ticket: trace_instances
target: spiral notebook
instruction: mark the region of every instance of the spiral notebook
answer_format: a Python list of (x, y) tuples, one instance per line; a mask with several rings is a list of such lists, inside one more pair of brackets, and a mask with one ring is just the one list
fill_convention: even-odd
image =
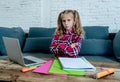
[(77, 58), (70, 58), (60, 57), (58, 58), (62, 66), (63, 70), (78, 70), (91, 71), (95, 71), (96, 69), (96, 67), (94, 66), (88, 61), (83, 57)]

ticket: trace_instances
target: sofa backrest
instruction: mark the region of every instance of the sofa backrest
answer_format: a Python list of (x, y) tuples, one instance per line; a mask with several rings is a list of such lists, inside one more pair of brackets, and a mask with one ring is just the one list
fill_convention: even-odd
[(54, 34), (55, 28), (51, 28), (41, 27), (30, 27), (28, 35), (28, 37), (32, 37), (30, 38), (35, 37), (52, 37)]
[[(80, 55), (108, 55), (106, 56), (111, 55), (113, 55), (113, 53), (112, 40), (109, 39), (109, 27), (107, 26), (84, 26), (83, 29), (85, 30), (86, 36), (84, 40), (83, 38), (83, 44), (82, 42), (81, 50), (79, 54)], [(23, 51), (26, 52), (49, 52), (49, 48), (54, 34), (56, 28), (52, 27), (54, 28), (38, 27), (31, 27), (29, 30), (28, 37), (27, 37), (25, 45)]]
[(108, 31), (109, 27), (107, 26), (84, 26), (83, 28), (86, 34), (86, 39), (109, 39), (109, 29)]

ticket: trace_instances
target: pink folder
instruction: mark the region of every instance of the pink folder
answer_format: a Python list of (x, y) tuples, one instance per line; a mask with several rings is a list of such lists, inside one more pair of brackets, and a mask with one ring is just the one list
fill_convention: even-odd
[(53, 62), (53, 60), (50, 60), (48, 61), (39, 67), (32, 71), (38, 73), (49, 74), (49, 70)]

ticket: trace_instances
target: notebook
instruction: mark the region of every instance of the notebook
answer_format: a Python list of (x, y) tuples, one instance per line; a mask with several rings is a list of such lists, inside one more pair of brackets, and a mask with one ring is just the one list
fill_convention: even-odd
[(95, 66), (94, 66), (88, 61), (83, 57), (77, 58), (68, 58), (60, 57), (58, 58), (61, 64), (63, 69), (66, 70), (78, 70), (91, 71), (95, 71), (96, 70)]
[(7, 52), (8, 58), (13, 61), (23, 66), (28, 66), (38, 64), (42, 64), (46, 62), (46, 60), (45, 60), (31, 56), (23, 56), (26, 54), (23, 54), (20, 47), (19, 40), (17, 38), (3, 37), (3, 41), (5, 46), (5, 48)]
[(63, 70), (61, 65), (58, 59), (55, 59), (53, 62), (53, 63), (49, 71), (50, 74), (66, 74), (72, 76), (85, 76), (86, 75), (85, 71), (81, 70), (75, 71), (77, 70)]

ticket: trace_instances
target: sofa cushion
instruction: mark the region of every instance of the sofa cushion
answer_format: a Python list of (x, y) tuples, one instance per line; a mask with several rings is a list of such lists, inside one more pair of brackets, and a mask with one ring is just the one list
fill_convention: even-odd
[(52, 39), (52, 37), (39, 37), (37, 38), (27, 38), (25, 44), (23, 51), (24, 52), (44, 52), (48, 53), (50, 49), (49, 49)]
[(85, 31), (86, 35), (86, 39), (108, 39), (109, 37), (108, 27), (109, 28), (108, 26), (84, 26), (83, 28)]
[(2, 39), (3, 36), (9, 37), (18, 38), (20, 43), (21, 49), (23, 46), (25, 38), (25, 34), (22, 28), (20, 27), (10, 28), (4, 27), (0, 27), (0, 51), (1, 55), (7, 55), (7, 53)]
[(52, 28), (38, 27), (30, 27), (28, 37), (52, 37), (54, 35), (55, 29), (56, 28)]
[(117, 59), (120, 60), (120, 30), (115, 36), (114, 40), (113, 41), (113, 47), (114, 53)]
[(98, 55), (96, 56), (101, 55), (105, 55), (103, 56), (108, 55), (106, 56), (111, 55), (113, 55), (112, 42), (111, 40), (107, 40), (97, 39), (84, 39), (82, 43), (81, 50), (79, 54), (80, 56), (83, 55), (90, 55), (88, 56), (92, 55), (90, 56), (94, 55)]

